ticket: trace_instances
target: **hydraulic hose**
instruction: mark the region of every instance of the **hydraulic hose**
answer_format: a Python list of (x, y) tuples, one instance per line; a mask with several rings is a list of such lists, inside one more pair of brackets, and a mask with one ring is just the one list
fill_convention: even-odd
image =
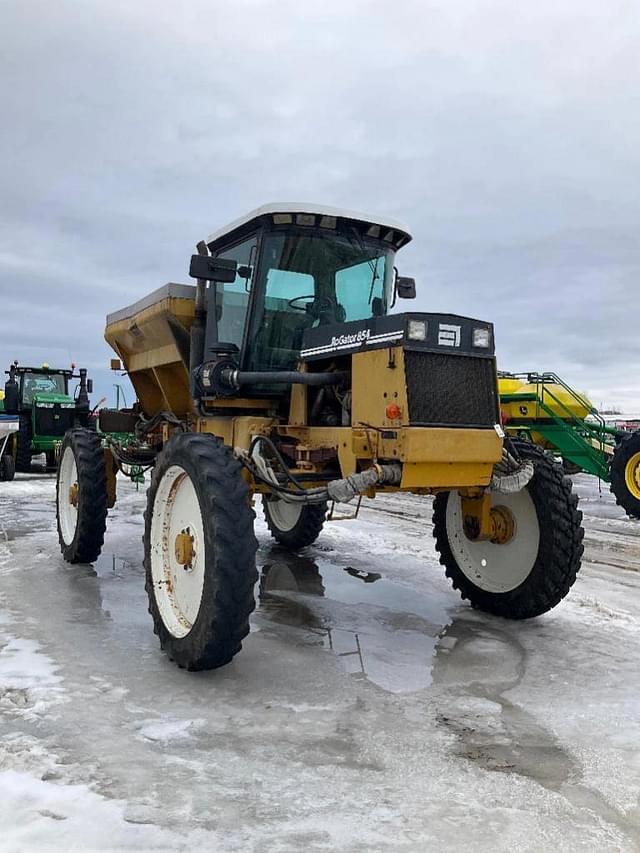
[[(329, 481), (326, 486), (307, 489), (292, 475), (278, 450), (270, 440), (263, 436), (256, 436), (252, 441), (250, 451), (236, 449), (236, 456), (251, 473), (255, 479), (267, 485), (286, 502), (309, 504), (330, 501), (347, 503), (357, 496), (378, 484), (399, 485), (402, 475), (402, 467), (398, 464), (375, 464), (365, 471), (353, 474), (346, 478)], [(256, 447), (262, 441), (275, 451), (276, 458), (283, 472), (285, 479), (294, 485), (295, 491), (280, 484), (270, 465), (268, 467), (253, 455)]]

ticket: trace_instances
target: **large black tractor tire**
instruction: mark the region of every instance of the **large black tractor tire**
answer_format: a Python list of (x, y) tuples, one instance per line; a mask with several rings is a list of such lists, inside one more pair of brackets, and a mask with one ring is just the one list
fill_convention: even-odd
[(5, 453), (0, 459), (0, 481), (13, 481), (15, 474), (15, 462), (13, 456), (9, 453)]
[(454, 588), (476, 608), (501, 617), (520, 620), (538, 616), (550, 610), (566, 596), (574, 582), (580, 568), (583, 545), (582, 513), (578, 509), (578, 498), (572, 491), (571, 481), (563, 474), (562, 466), (541, 449), (526, 442), (513, 443), (522, 458), (534, 461), (535, 473), (526, 488), (515, 495), (492, 495), (493, 506), (506, 506), (515, 521), (515, 533), (507, 544), (495, 544), (491, 542), (473, 542), (467, 538), (462, 527), (459, 495), (454, 492), (438, 494), (434, 501), (434, 534), (442, 565)]
[(628, 515), (634, 518), (640, 518), (640, 431), (636, 431), (622, 437), (614, 453), (610, 466), (610, 490), (616, 498), (616, 503), (624, 509)]
[(29, 473), (31, 470), (31, 450), (32, 432), (30, 416), (26, 415), (19, 415), (19, 429), (16, 436), (16, 452), (15, 456), (16, 470), (22, 473)]
[(315, 542), (323, 528), (327, 511), (327, 502), (306, 505), (286, 502), (281, 499), (270, 496), (263, 496), (263, 511), (268, 528), (275, 540), (285, 547), (291, 550), (298, 550)]
[[(224, 666), (240, 651), (243, 640), (249, 631), (249, 617), (255, 606), (254, 591), (257, 575), (255, 559), (257, 544), (253, 529), (255, 514), (251, 508), (248, 487), (242, 475), (242, 467), (229, 448), (213, 436), (190, 433), (175, 433), (157, 458), (147, 496), (144, 541), (144, 561), (149, 608), (161, 647), (178, 666), (191, 670), (206, 670)], [(188, 551), (179, 551), (179, 543), (186, 534)]]
[(56, 495), (58, 537), (63, 557), (68, 563), (92, 563), (99, 557), (103, 545), (107, 514), (107, 487), (104, 455), (100, 439), (94, 432), (81, 428), (74, 428), (66, 433), (62, 444), (57, 476)]

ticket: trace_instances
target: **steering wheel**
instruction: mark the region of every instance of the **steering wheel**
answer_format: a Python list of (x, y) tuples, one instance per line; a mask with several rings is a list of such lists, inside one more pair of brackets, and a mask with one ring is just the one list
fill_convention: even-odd
[[(295, 310), (305, 311), (308, 309), (306, 307), (308, 303), (316, 300), (315, 293), (310, 295), (302, 295), (288, 300), (288, 305), (292, 307)], [(303, 300), (308, 301), (303, 305), (294, 304)]]
[[(314, 327), (318, 325), (325, 325), (344, 322), (346, 318), (345, 310), (343, 306), (336, 302), (334, 298), (327, 296), (320, 297), (308, 295), (304, 295), (288, 300), (288, 304), (295, 310), (300, 310), (305, 312), (308, 317), (312, 319)], [(304, 306), (299, 306), (294, 304), (303, 300), (308, 300)]]

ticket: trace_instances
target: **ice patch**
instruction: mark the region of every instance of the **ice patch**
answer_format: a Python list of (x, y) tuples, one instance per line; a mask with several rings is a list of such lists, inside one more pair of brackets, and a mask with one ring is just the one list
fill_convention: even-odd
[(603, 622), (624, 622), (626, 628), (636, 628), (640, 627), (637, 621), (630, 612), (613, 608), (601, 602), (597, 599), (593, 597), (581, 596), (574, 594), (573, 599), (569, 599), (570, 605), (582, 608), (589, 608), (595, 616), (599, 617)]
[(165, 744), (174, 741), (183, 741), (192, 737), (195, 730), (199, 729), (204, 724), (204, 720), (200, 719), (180, 720), (163, 719), (163, 720), (146, 721), (140, 725), (139, 733), (144, 739), (159, 742)]
[(199, 833), (188, 833), (181, 837), (158, 827), (129, 822), (126, 815), (126, 803), (119, 800), (110, 800), (95, 793), (84, 785), (57, 784), (40, 779), (28, 773), (9, 770), (0, 773), (0, 825), (2, 829), (2, 853), (71, 849), (86, 851), (144, 850), (169, 851), (184, 849), (189, 838), (196, 843)]
[(50, 706), (64, 700), (64, 690), (60, 686), (63, 680), (61, 676), (56, 675), (57, 667), (51, 659), (40, 651), (40, 644), (35, 641), (16, 637), (5, 637), (5, 644), (0, 651), (0, 710), (7, 712), (14, 716), (37, 717), (49, 711)]

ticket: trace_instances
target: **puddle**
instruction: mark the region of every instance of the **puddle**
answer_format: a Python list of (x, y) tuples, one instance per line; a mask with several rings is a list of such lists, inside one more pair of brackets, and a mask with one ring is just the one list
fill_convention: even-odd
[(92, 565), (96, 575), (99, 577), (104, 577), (108, 575), (119, 577), (125, 577), (129, 564), (124, 558), (114, 554), (108, 554), (102, 553)]
[(315, 560), (274, 549), (267, 553), (260, 572), (256, 618), (262, 630), (289, 629), (288, 640), (323, 648), (336, 656), (342, 667), (356, 678), (365, 678), (392, 693), (414, 692), (433, 685), (438, 724), (455, 736), (454, 754), (464, 761), (469, 761), (487, 771), (513, 774), (529, 779), (566, 798), (574, 807), (589, 809), (633, 839), (637, 837), (635, 817), (614, 809), (600, 792), (583, 783), (583, 768), (551, 730), (524, 708), (508, 700), (507, 694), (519, 685), (527, 669), (527, 652), (514, 634), (501, 628), (501, 621), (469, 612), (457, 612), (453, 621), (438, 601), (395, 583), (378, 574), (338, 566), (322, 553)]
[(439, 635), (449, 620), (446, 609), (428, 596), (385, 579), (380, 573), (339, 566), (322, 557), (314, 560), (275, 548), (266, 554), (266, 561), (260, 570), (256, 619), (264, 631), (283, 625), (295, 630), (294, 639), (303, 644), (320, 646), (335, 654), (346, 671), (357, 677), (366, 678), (391, 693), (414, 692), (429, 686), (432, 680), (432, 664)]
[(437, 715), (438, 723), (457, 736), (455, 754), (489, 771), (511, 773), (534, 780), (548, 790), (561, 794), (576, 807), (590, 809), (631, 837), (638, 831), (632, 816), (626, 815), (611, 806), (600, 792), (582, 784), (583, 771), (581, 765), (564, 748), (560, 740), (533, 715), (524, 708), (509, 701), (505, 694), (519, 685), (525, 675), (527, 658), (524, 648), (510, 632), (500, 630), (498, 623), (488, 624), (471, 616), (455, 620), (441, 635), (434, 667), (434, 683), (446, 687), (446, 707)]
[(29, 535), (50, 529), (50, 525), (39, 523), (26, 526), (0, 526), (0, 539), (9, 542), (21, 539)]

